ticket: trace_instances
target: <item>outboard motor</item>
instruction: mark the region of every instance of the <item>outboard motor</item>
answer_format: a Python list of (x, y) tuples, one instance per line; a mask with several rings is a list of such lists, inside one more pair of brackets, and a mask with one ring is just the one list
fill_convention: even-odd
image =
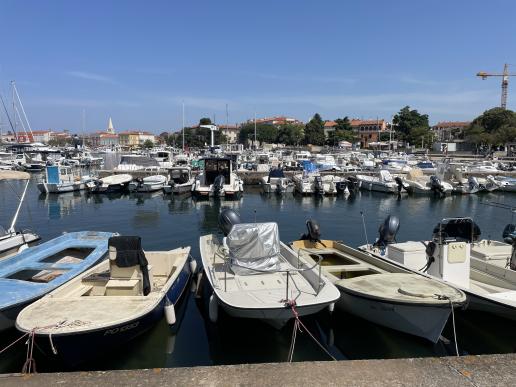
[(318, 223), (315, 219), (309, 219), (306, 223), (307, 229), (307, 233), (303, 234), (300, 238), (302, 240), (308, 240), (312, 242), (317, 242), (323, 244), (320, 239), (321, 236), (320, 227)]
[(316, 176), (314, 182), (315, 193), (320, 195), (324, 195), (324, 188), (322, 178), (321, 176)]
[(480, 190), (480, 185), (477, 178), (474, 176), (470, 176), (468, 179), (468, 186), (470, 191)]
[(214, 192), (218, 195), (223, 188), (224, 182), (225, 184), (225, 179), (223, 175), (218, 175), (215, 179), (213, 184)]
[(240, 216), (237, 212), (231, 209), (224, 209), (219, 215), (218, 219), (218, 223), (221, 230), (226, 237), (228, 235), (234, 225), (237, 224), (242, 223)]
[(385, 247), (390, 244), (396, 242), (395, 238), (400, 226), (399, 219), (395, 216), (389, 215), (380, 226), (378, 231), (379, 233), (379, 239), (375, 242), (374, 246), (379, 247)]
[(502, 236), (504, 241), (505, 242), (512, 245), (512, 250), (510, 258), (508, 259), (507, 266), (512, 270), (516, 270), (516, 224), (509, 224), (504, 228)]
[(405, 184), (402, 179), (398, 176), (394, 178), (394, 179), (398, 187), (398, 193), (401, 193), (402, 189), (403, 189), (408, 192), (408, 185)]
[(441, 181), (437, 176), (433, 175), (430, 178), (430, 185), (431, 189), (434, 193), (435, 194), (444, 195), (444, 189), (442, 185)]

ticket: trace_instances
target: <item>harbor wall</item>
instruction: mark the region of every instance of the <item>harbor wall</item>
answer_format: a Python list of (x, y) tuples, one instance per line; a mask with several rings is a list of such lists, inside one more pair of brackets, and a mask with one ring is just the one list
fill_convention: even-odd
[(62, 385), (91, 386), (168, 386), (172, 385), (183, 386), (234, 386), (238, 385), (255, 386), (316, 386), (321, 385), (374, 387), (373, 386), (503, 386), (516, 385), (516, 354), (497, 355), (379, 360), (356, 360), (352, 361), (251, 364), (220, 366), (181, 368), (55, 373), (26, 375), (16, 374), (0, 375), (0, 384), (6, 387), (31, 386), (38, 387)]

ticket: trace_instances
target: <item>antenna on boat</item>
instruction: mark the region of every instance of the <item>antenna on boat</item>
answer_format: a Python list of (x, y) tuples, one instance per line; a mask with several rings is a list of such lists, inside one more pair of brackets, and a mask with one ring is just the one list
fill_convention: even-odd
[(254, 222), (256, 225), (256, 222), (257, 218), (256, 220), (257, 212), (255, 208), (254, 210)]
[(368, 247), (369, 245), (368, 238), (366, 228), (364, 215), (363, 211), (360, 211), (360, 213), (362, 220), (364, 232), (366, 240), (366, 243)]

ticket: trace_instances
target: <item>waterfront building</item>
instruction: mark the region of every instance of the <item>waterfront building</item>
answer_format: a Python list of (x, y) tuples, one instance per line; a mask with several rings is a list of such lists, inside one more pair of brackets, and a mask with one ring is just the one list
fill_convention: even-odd
[(324, 124), (324, 132), (325, 138), (328, 138), (330, 133), (335, 131), (337, 126), (337, 123), (334, 121), (325, 121)]
[(154, 143), (156, 142), (156, 136), (151, 133), (144, 131), (124, 131), (119, 133), (118, 137), (118, 141), (120, 146), (135, 147), (143, 145), (148, 139)]
[(238, 142), (238, 139), (240, 131), (240, 126), (236, 125), (219, 125), (219, 131), (220, 129), (222, 135), (226, 136), (228, 143), (234, 144), (234, 143)]
[(384, 119), (369, 120), (353, 119), (350, 122), (352, 128), (358, 136), (360, 140), (360, 144), (361, 148), (368, 148), (370, 143), (378, 143), (380, 140), (380, 134), (383, 132), (387, 132), (387, 125)]
[(464, 139), (464, 130), (472, 123), (469, 121), (442, 121), (444, 122), (439, 122), (433, 126), (431, 128), (439, 142), (448, 142), (461, 139)]
[(50, 130), (36, 130), (32, 132), (34, 142), (38, 142), (47, 144), (50, 140), (52, 131)]
[[(271, 117), (256, 119), (256, 123), (259, 124), (265, 124), (277, 126), (288, 124), (291, 124), (304, 125), (304, 123), (294, 118), (282, 116), (277, 116), (275, 117)], [(249, 122), (254, 122), (254, 119), (250, 120), (247, 121)]]

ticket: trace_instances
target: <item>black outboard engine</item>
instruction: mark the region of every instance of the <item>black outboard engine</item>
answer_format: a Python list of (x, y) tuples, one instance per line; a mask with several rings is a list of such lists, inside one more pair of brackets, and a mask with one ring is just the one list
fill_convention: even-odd
[(302, 240), (308, 240), (312, 242), (317, 242), (323, 244), (320, 239), (321, 236), (320, 227), (318, 223), (315, 219), (309, 219), (306, 223), (307, 229), (307, 233), (303, 234), (300, 238)]
[(405, 185), (402, 180), (399, 176), (398, 176), (394, 178), (394, 179), (398, 187), (398, 193), (401, 193), (402, 189), (403, 189), (408, 192), (408, 186)]
[(441, 181), (437, 176), (433, 175), (430, 178), (430, 186), (432, 191), (436, 194), (443, 195), (444, 193), (444, 189), (442, 185)]
[(505, 242), (512, 245), (512, 250), (510, 258), (508, 259), (507, 266), (512, 270), (516, 270), (516, 224), (509, 224), (504, 228), (502, 236), (504, 241)]
[(395, 216), (389, 215), (380, 226), (378, 231), (379, 233), (379, 239), (375, 242), (374, 246), (379, 247), (384, 247), (397, 241), (395, 238), (400, 226), (399, 219)]
[(320, 195), (324, 195), (324, 188), (322, 178), (321, 176), (316, 176), (314, 182), (315, 193)]
[(218, 219), (218, 223), (221, 230), (226, 237), (228, 235), (234, 225), (237, 224), (242, 223), (240, 216), (237, 212), (231, 209), (224, 209), (219, 215)]
[(214, 190), (214, 192), (218, 195), (223, 188), (225, 181), (224, 175), (218, 175), (215, 179), (213, 184)]

